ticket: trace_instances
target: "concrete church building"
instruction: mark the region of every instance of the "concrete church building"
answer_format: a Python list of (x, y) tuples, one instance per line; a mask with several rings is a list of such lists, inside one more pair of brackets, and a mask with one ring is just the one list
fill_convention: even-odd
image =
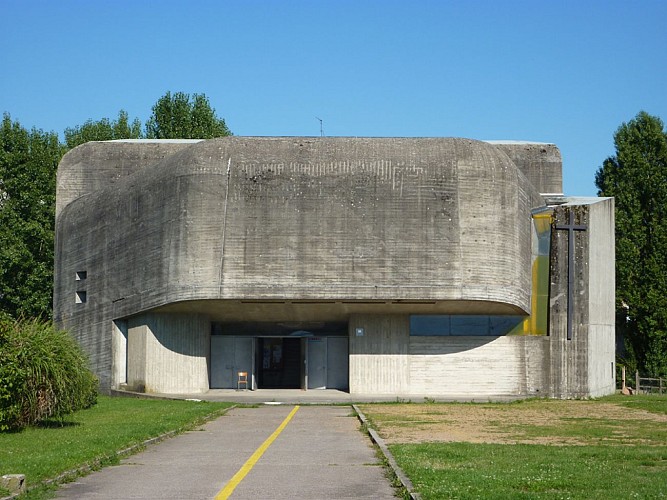
[(104, 391), (123, 389), (156, 393), (200, 393), (217, 388), (236, 388), (238, 372), (249, 372), (249, 388), (338, 389), (357, 395), (484, 397), (533, 395), (562, 398), (598, 396), (614, 392), (614, 206), (611, 198), (572, 198), (562, 195), (561, 152), (553, 144), (480, 141), (456, 138), (270, 138), (230, 137), (204, 141), (126, 141), (92, 142), (73, 149), (63, 159), (58, 170), (54, 309), (57, 325), (70, 331), (87, 351)]

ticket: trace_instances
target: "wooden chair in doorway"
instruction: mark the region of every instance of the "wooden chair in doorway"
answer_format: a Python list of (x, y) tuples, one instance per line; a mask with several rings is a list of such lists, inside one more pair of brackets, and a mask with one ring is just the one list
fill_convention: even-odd
[(247, 390), (248, 388), (248, 372), (244, 371), (239, 371), (238, 373), (237, 386), (237, 390), (241, 390), (241, 385), (244, 385), (244, 389)]

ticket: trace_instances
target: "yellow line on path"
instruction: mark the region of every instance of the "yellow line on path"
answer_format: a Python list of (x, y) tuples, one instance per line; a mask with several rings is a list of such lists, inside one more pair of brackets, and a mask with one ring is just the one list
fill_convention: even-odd
[(225, 500), (229, 498), (232, 493), (261, 457), (273, 442), (284, 429), (290, 421), (299, 408), (298, 404), (294, 408), (279, 426), (262, 444), (252, 455), (226, 485), (214, 498), (214, 500)]

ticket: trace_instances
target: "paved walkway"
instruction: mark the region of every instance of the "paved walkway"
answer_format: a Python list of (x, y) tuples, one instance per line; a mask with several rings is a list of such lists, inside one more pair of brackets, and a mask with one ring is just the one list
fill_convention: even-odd
[[(281, 424), (295, 407), (286, 405), (263, 405), (257, 408), (238, 408), (196, 430), (162, 442), (124, 460), (120, 465), (106, 468), (63, 486), (57, 498), (79, 499), (213, 499), (233, 478), (246, 462)], [(348, 406), (302, 406), (256, 462), (238, 482), (231, 494), (230, 499), (331, 499), (364, 498), (383, 499), (394, 498), (394, 491), (386, 478), (368, 438), (359, 430), (359, 423)]]

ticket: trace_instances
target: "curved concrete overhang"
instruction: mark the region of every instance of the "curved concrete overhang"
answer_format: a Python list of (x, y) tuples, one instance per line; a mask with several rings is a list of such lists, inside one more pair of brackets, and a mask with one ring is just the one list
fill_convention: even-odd
[(61, 273), (71, 273), (78, 267), (95, 268), (100, 281), (91, 284), (99, 299), (113, 302), (116, 317), (171, 304), (211, 300), (220, 305), (243, 300), (323, 303), (327, 301), (376, 301), (380, 309), (399, 301), (431, 301), (437, 304), (479, 304), (505, 314), (530, 313), (530, 209), (545, 202), (505, 153), (491, 144), (467, 139), (265, 138), (228, 137), (182, 146), (156, 163), (115, 179), (113, 184), (80, 196), (59, 214), (57, 253), (68, 256), (59, 264)]
[(250, 321), (277, 322), (290, 321), (313, 322), (324, 321), (328, 322), (347, 321), (352, 314), (375, 314), (379, 315), (396, 314), (455, 315), (525, 315), (524, 310), (506, 303), (462, 300), (450, 301), (430, 301), (408, 300), (373, 301), (335, 300), (324, 301), (292, 300), (193, 300), (172, 303), (151, 310), (151, 312), (186, 314), (196, 314), (208, 317), (211, 321), (228, 322), (246, 322)]

